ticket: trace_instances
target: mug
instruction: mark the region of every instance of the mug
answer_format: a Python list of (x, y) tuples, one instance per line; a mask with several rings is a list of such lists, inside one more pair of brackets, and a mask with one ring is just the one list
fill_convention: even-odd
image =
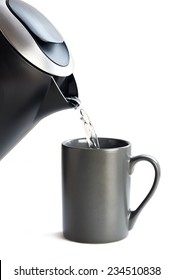
[[(62, 171), (63, 227), (63, 231), (64, 237), (72, 241), (84, 243), (104, 243), (118, 241), (124, 239), (132, 228), (139, 214), (151, 197), (156, 189), (160, 178), (160, 168), (159, 164), (153, 157), (146, 155), (139, 155), (131, 158), (131, 144), (127, 141), (118, 139), (106, 138), (99, 138), (100, 149), (93, 149), (89, 148), (86, 139), (81, 138), (66, 141), (62, 143)], [(129, 202), (130, 198), (130, 178), (133, 171), (134, 167), (140, 161), (148, 161), (154, 168), (154, 180), (151, 189), (145, 198), (135, 211), (130, 210)]]

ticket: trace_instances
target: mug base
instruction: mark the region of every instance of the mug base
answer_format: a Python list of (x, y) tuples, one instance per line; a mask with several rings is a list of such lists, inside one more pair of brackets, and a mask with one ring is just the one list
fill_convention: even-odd
[(67, 233), (63, 232), (63, 234), (64, 238), (70, 241), (79, 243), (88, 244), (101, 244), (112, 243), (120, 241), (124, 239), (129, 235), (127, 234), (124, 236), (112, 238), (110, 239), (111, 238), (106, 238), (106, 236), (103, 240), (103, 238), (99, 238), (98, 236), (97, 240), (95, 237), (94, 239), (90, 238), (76, 237), (72, 236)]

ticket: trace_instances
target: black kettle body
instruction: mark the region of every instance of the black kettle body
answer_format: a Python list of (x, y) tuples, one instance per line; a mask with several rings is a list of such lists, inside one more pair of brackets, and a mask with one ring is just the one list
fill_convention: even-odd
[(67, 98), (73, 96), (78, 96), (76, 83), (72, 73), (73, 65), (71, 55), (66, 45), (58, 31), (54, 27), (43, 15), (31, 6), (22, 1), (16, 0), (0, 0), (0, 160), (44, 117), (52, 113), (65, 109), (72, 108), (72, 104), (68, 102)]

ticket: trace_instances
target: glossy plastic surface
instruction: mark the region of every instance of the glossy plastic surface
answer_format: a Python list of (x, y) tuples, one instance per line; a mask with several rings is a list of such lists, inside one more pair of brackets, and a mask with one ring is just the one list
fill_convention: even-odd
[(73, 61), (72, 56), (67, 46), (59, 32), (56, 29), (41, 13), (34, 8), (28, 4), (22, 1), (18, 0), (0, 0), (0, 31), (4, 36), (10, 45), (27, 61), (31, 64), (43, 71), (51, 75), (61, 77), (65, 77), (70, 76), (73, 72)]
[(22, 1), (16, 0), (7, 0), (7, 4), (12, 13), (16, 16), (31, 34), (34, 38), (36, 42), (47, 57), (49, 57), (52, 61), (61, 66), (66, 66), (69, 62), (69, 53), (61, 35), (46, 17), (32, 6)]
[(22, 1), (16, 0), (7, 0), (7, 4), (10, 8), (11, 10), (26, 27), (41, 40), (46, 42), (59, 43), (63, 42), (63, 38), (60, 34), (52, 24), (45, 16), (33, 7), (27, 3)]
[(52, 113), (65, 109), (72, 108), (65, 98), (67, 97), (77, 95), (77, 87), (73, 75), (66, 77), (59, 77), (55, 76), (53, 77), (41, 71), (25, 60), (8, 42), (0, 31), (0, 159), (2, 159), (42, 118), (47, 116)]

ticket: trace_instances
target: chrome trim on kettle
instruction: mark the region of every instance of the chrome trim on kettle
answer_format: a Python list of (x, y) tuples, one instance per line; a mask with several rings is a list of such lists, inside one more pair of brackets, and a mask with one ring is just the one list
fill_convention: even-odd
[(27, 29), (22, 23), (9, 9), (5, 0), (0, 0), (0, 30), (11, 45), (28, 61), (43, 71), (50, 74), (58, 76), (68, 76), (72, 74), (73, 70), (73, 59), (69, 50), (69, 62), (67, 66), (62, 67), (55, 63), (44, 54), (30, 33)]

